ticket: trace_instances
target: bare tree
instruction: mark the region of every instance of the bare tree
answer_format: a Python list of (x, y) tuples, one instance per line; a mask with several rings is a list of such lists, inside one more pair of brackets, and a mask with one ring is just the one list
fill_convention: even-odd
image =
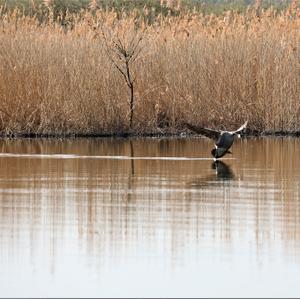
[(106, 28), (102, 27), (101, 26), (101, 30), (104, 41), (104, 47), (108, 57), (120, 73), (124, 79), (129, 90), (130, 97), (129, 98), (129, 123), (130, 129), (132, 128), (134, 111), (135, 109), (135, 103), (134, 90), (135, 86), (136, 78), (133, 73), (133, 65), (139, 56), (143, 48), (141, 43), (145, 36), (145, 32), (141, 30), (137, 31), (137, 30), (134, 31), (131, 37), (125, 36), (124, 35), (121, 37)]

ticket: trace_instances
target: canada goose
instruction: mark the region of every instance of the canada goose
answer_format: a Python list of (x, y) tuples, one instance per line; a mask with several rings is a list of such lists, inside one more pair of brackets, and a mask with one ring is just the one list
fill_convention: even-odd
[(185, 126), (191, 130), (195, 132), (203, 135), (209, 138), (211, 138), (215, 140), (215, 147), (211, 152), (212, 156), (216, 159), (223, 157), (224, 155), (228, 153), (232, 154), (229, 150), (232, 145), (234, 141), (236, 136), (240, 137), (240, 133), (245, 129), (247, 125), (247, 120), (240, 128), (235, 131), (223, 131), (208, 129), (209, 128), (198, 127), (188, 123), (185, 123)]

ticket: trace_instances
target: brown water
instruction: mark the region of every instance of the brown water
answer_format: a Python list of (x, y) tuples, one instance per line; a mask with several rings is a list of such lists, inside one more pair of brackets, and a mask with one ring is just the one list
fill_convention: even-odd
[(300, 291), (300, 140), (290, 138), (238, 140), (232, 148), (234, 155), (216, 165), (210, 158), (211, 140), (200, 139), (154, 139), (112, 140), (108, 139), (50, 140), (0, 140), (0, 297), (119, 297), (161, 297), (266, 296), (300, 297)]

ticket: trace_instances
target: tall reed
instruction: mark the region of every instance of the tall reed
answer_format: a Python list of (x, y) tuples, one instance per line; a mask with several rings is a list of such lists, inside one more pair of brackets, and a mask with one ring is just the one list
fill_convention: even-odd
[[(5, 135), (16, 134), (49, 134), (53, 135), (78, 134), (113, 134), (130, 132), (139, 134), (165, 132), (177, 133), (183, 130), (181, 125), (185, 120), (200, 125), (233, 128), (248, 119), (250, 128), (262, 131), (300, 131), (300, 11), (295, 1), (287, 10), (279, 13), (271, 9), (249, 8), (245, 15), (229, 11), (222, 15), (206, 15), (190, 12), (176, 16), (158, 15), (150, 25), (134, 11), (120, 15), (114, 10), (107, 11), (95, 8), (80, 14), (66, 13), (63, 23), (54, 22), (50, 10), (47, 22), (42, 23), (34, 16), (26, 16), (17, 10), (1, 13), (0, 28), (0, 133)], [(141, 51), (130, 68), (135, 81), (134, 96), (135, 101), (132, 125), (130, 129), (129, 91), (123, 77), (107, 54), (105, 41), (100, 30), (108, 27), (114, 37), (128, 44), (134, 35), (142, 34)]]

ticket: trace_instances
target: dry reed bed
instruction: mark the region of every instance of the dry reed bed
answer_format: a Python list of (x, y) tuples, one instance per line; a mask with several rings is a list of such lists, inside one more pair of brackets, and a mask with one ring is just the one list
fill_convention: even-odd
[[(230, 12), (222, 16), (205, 16), (192, 13), (177, 17), (158, 17), (156, 23), (148, 25), (134, 17), (134, 12), (119, 19), (114, 12), (99, 11), (88, 13), (75, 21), (72, 29), (51, 23), (40, 25), (33, 18), (17, 16), (16, 11), (3, 16), (0, 22), (0, 131), (1, 135), (22, 134), (49, 134), (54, 135), (77, 134), (120, 134), (126, 132), (138, 133), (179, 132), (183, 121), (189, 121), (199, 125), (233, 128), (248, 119), (250, 128), (260, 131), (300, 131), (300, 9), (294, 6), (277, 15), (273, 10), (261, 11), (250, 9), (244, 16)], [(112, 45), (109, 39), (113, 36), (128, 45), (131, 38), (138, 33), (142, 33), (143, 39), (139, 46), (142, 50), (130, 68), (134, 79), (134, 108), (133, 127), (129, 129), (129, 90), (122, 75), (108, 57), (105, 45)], [(103, 38), (103, 32), (109, 32)]]

